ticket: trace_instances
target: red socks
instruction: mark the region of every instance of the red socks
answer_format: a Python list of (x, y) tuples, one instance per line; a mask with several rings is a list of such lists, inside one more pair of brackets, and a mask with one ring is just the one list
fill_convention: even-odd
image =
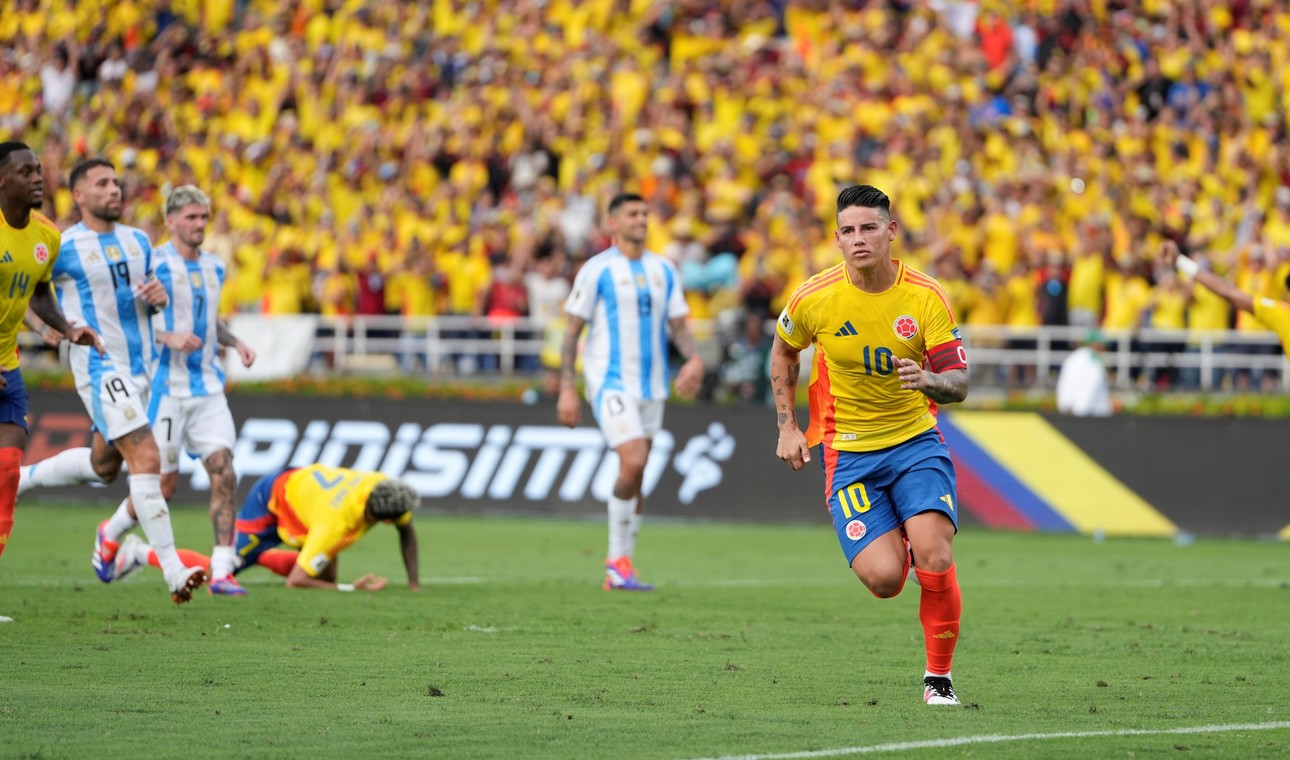
[(294, 551), (280, 550), (267, 550), (258, 557), (258, 564), (283, 577), (288, 576), (292, 567), (296, 562), (299, 553)]
[(19, 475), (23, 453), (18, 447), (7, 447), (0, 450), (0, 555), (2, 555), (7, 545), (14, 521), (14, 512), (16, 504)]
[(927, 656), (927, 672), (934, 674), (947, 674), (951, 672), (951, 662), (958, 638), (962, 605), (960, 589), (956, 577), (955, 567), (953, 563), (945, 572), (935, 573), (915, 567), (916, 575), (921, 586), (921, 595), (919, 617), (924, 630)]
[[(176, 549), (177, 553), (182, 563), (188, 567), (202, 567), (209, 575), (210, 569), (210, 558), (193, 550), (183, 549)], [(149, 551), (148, 560), (149, 564), (160, 569), (161, 566), (155, 551)]]

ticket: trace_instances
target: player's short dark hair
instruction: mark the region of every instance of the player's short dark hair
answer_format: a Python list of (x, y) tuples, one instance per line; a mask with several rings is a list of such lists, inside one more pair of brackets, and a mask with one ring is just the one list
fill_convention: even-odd
[(645, 200), (641, 195), (634, 193), (619, 193), (612, 198), (608, 206), (608, 213), (612, 215), (616, 210), (627, 203), (636, 202), (645, 202)]
[(115, 169), (114, 163), (104, 158), (97, 157), (79, 161), (72, 169), (69, 178), (69, 187), (75, 188), (81, 180), (83, 180), (90, 170), (97, 167), (105, 167)]
[(377, 484), (367, 498), (366, 507), (372, 516), (380, 520), (396, 519), (413, 510), (419, 502), (419, 496), (415, 490), (404, 481), (397, 479), (387, 479)]
[(886, 217), (890, 219), (890, 199), (884, 192), (870, 185), (854, 185), (843, 190), (839, 195), (837, 201), (836, 214), (849, 207), (858, 207), (877, 208), (881, 209)]
[(10, 156), (14, 153), (25, 150), (32, 150), (26, 143), (19, 141), (5, 141), (0, 143), (0, 168), (2, 168), (8, 163)]

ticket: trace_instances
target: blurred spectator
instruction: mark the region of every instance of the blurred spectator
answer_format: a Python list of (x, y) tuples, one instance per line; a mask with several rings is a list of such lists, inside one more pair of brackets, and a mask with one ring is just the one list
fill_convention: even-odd
[[(655, 216), (650, 247), (699, 265), (695, 315), (729, 319), (743, 309), (775, 317), (787, 291), (838, 259), (832, 240), (832, 199), (842, 183), (900, 187), (901, 256), (926, 269), (953, 250), (956, 283), (943, 281), (966, 325), (1056, 321), (1033, 279), (1054, 251), (1065, 260), (1070, 323), (1132, 330), (1155, 283), (1149, 255), (1165, 236), (1214, 253), (1214, 268), (1282, 297), (1281, 248), (1290, 249), (1290, 149), (1286, 149), (1290, 8), (1270, 0), (1129, 3), (1080, 0), (899, 3), (745, 2), (727, 4), (517, 0), (507, 3), (171, 2), (140, 0), (86, 6), (51, 0), (21, 0), (0, 17), (0, 139), (16, 136), (39, 148), (47, 177), (47, 212), (64, 225), (72, 220), (65, 175), (77, 158), (102, 154), (122, 167), (134, 219), (148, 232), (161, 231), (160, 197), (182, 181), (210, 187), (220, 196), (211, 239), (230, 266), (225, 311), (342, 310), (319, 284), (362, 268), (376, 249), (386, 312), (478, 315), (504, 257), (525, 241), (549, 241), (575, 265), (604, 244), (598, 211), (617, 190), (640, 190)], [(513, 264), (521, 281), (536, 264), (526, 258)], [(1251, 244), (1259, 244), (1268, 262), (1255, 263)]]
[(1068, 355), (1061, 364), (1056, 389), (1057, 408), (1059, 412), (1076, 416), (1092, 416), (1103, 417), (1110, 416), (1113, 411), (1110, 395), (1109, 377), (1102, 355), (1106, 339), (1095, 330), (1088, 333), (1082, 345)]
[(721, 365), (719, 373), (719, 395), (734, 400), (770, 406), (772, 401), (769, 379), (769, 357), (773, 334), (767, 329), (767, 321), (762, 315), (750, 312), (743, 315), (738, 336), (727, 349), (727, 361)]

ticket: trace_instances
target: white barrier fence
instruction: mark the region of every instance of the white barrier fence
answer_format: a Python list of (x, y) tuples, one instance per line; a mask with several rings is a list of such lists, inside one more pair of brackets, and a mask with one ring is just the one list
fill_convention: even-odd
[[(497, 319), (449, 316), (406, 320), (396, 315), (336, 319), (313, 316), (273, 317), (237, 314), (232, 320), (232, 331), (255, 348), (260, 355), (254, 372), (243, 371), (235, 361), (225, 361), (231, 377), (241, 380), (289, 376), (303, 372), (398, 373), (435, 376), (535, 374), (541, 370), (543, 349), (557, 357), (562, 336), (543, 322), (527, 318)], [(1161, 372), (1177, 373), (1174, 384), (1210, 392), (1239, 374), (1274, 377), (1277, 390), (1290, 390), (1290, 368), (1274, 334), (1265, 332), (1145, 330), (1104, 332), (1104, 357), (1117, 389), (1130, 389)], [(962, 328), (976, 387), (1015, 385), (1019, 376), (1027, 387), (1051, 388), (1060, 362), (1089, 334), (1086, 328), (1066, 327), (1017, 328), (976, 326)], [(721, 364), (735, 327), (712, 321), (691, 321), (691, 328), (711, 369)], [(40, 345), (34, 334), (23, 335), (23, 346)]]

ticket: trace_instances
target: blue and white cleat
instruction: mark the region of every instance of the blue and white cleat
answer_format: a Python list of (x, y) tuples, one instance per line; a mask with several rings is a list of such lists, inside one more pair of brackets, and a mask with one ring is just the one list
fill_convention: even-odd
[(115, 570), (114, 581), (121, 581), (147, 564), (147, 558), (150, 548), (144, 541), (134, 534), (129, 534), (124, 539), (118, 549), (114, 560)]
[(106, 539), (104, 531), (108, 521), (104, 520), (97, 528), (92, 558), (92, 565), (99, 579), (104, 583), (111, 583), (116, 578), (116, 564), (115, 560), (119, 549), (119, 543)]
[(611, 561), (606, 561), (606, 576), (603, 586), (603, 590), (644, 591), (654, 591), (654, 586), (640, 581), (629, 557), (624, 556)]
[(232, 575), (230, 575), (212, 581), (208, 586), (208, 594), (215, 595), (233, 596), (238, 597), (247, 595), (246, 589), (239, 584)]

